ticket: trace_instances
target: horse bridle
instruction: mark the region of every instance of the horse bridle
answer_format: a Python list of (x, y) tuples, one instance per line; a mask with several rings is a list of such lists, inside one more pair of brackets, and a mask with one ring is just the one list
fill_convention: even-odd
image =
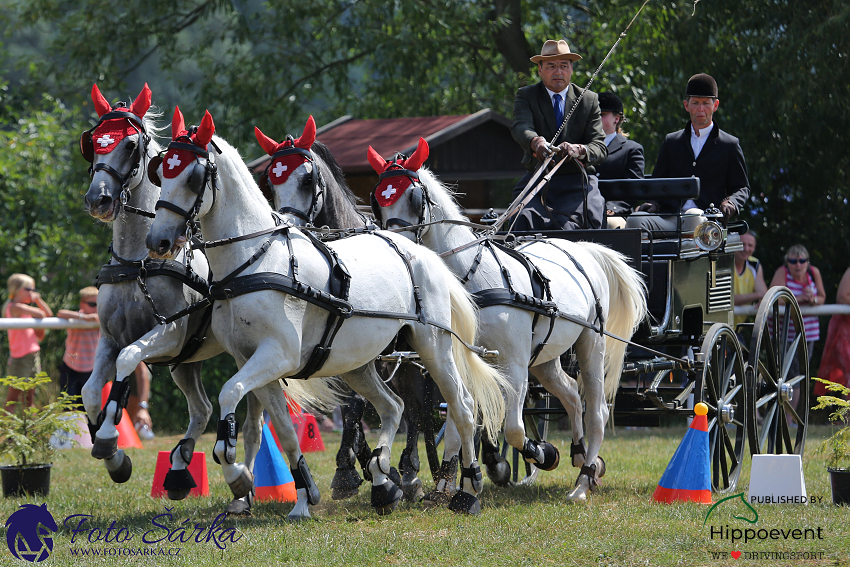
[[(166, 151), (150, 160), (148, 167), (148, 177), (156, 186), (161, 186), (161, 180), (158, 174), (158, 169), (162, 162), (165, 154), (170, 150), (185, 150), (193, 153), (197, 156), (187, 183), (188, 187), (197, 196), (189, 211), (165, 200), (158, 200), (155, 205), (155, 211), (164, 208), (176, 213), (184, 218), (187, 224), (187, 238), (191, 237), (193, 225), (202, 205), (205, 191), (208, 185), (212, 185), (213, 204), (215, 200), (217, 173), (217, 168), (209, 150), (196, 145), (189, 136), (198, 128), (193, 126), (187, 135), (180, 136), (169, 143)], [(221, 153), (211, 140), (210, 145)]]
[[(394, 225), (400, 227), (418, 226), (415, 232), (416, 242), (421, 244), (421, 239), (424, 229), (421, 225), (425, 222), (426, 202), (430, 202), (427, 190), (416, 172), (403, 168), (397, 164), (398, 160), (407, 158), (398, 152), (389, 166), (397, 168), (387, 170), (379, 175), (379, 183), (385, 179), (395, 177), (408, 177), (413, 181), (406, 191), (411, 191), (412, 208), (419, 211), (418, 221), (415, 225), (403, 219), (397, 218), (390, 218), (382, 225), (387, 229)], [(373, 214), (377, 222), (381, 224), (380, 206), (373, 190), (370, 195), (370, 202)]]
[[(326, 183), (316, 163), (311, 151), (293, 145), (277, 151), (272, 155), (270, 160), (259, 180), (259, 185), (265, 196), (271, 195), (268, 170), (277, 158), (297, 154), (303, 156), (311, 165), (311, 171), (312, 199), (308, 212), (288, 206), (281, 207), (278, 212), (282, 214), (291, 214), (305, 221), (307, 225), (312, 225), (316, 217), (321, 211), (324, 205), (324, 199), (326, 187)], [(287, 140), (294, 144), (292, 136), (287, 136)]]
[[(82, 133), (79, 142), (80, 150), (83, 157), (90, 163), (89, 172), (91, 178), (99, 171), (104, 171), (121, 184), (121, 191), (118, 201), (124, 209), (130, 212), (153, 218), (153, 213), (126, 205), (129, 199), (130, 181), (136, 176), (143, 165), (144, 157), (148, 157), (147, 150), (151, 138), (147, 133), (143, 120), (129, 112), (113, 110), (104, 114), (92, 128)], [(133, 153), (132, 160), (134, 164), (130, 171), (123, 175), (107, 163), (93, 164), (95, 152), (92, 133), (104, 122), (115, 119), (127, 119), (138, 133), (140, 139)], [(115, 108), (121, 108), (125, 107), (124, 103), (119, 102)], [(144, 141), (144, 155), (140, 152)]]

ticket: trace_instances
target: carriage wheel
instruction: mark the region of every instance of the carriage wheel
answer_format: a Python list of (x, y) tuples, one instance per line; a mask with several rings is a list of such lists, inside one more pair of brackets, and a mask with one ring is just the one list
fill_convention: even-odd
[(745, 368), (740, 344), (732, 328), (725, 324), (715, 323), (709, 330), (702, 343), (701, 352), (705, 356), (702, 377), (702, 387), (699, 400), (708, 405), (708, 429), (711, 469), (712, 489), (718, 493), (727, 493), (735, 489), (742, 467), (747, 425), (747, 389)]
[[(748, 397), (749, 437), (751, 454), (803, 454), (808, 422), (810, 378), (808, 364), (808, 356), (803, 319), (795, 297), (787, 287), (775, 286), (768, 290), (762, 301), (756, 317), (748, 362), (748, 372), (752, 377), (752, 389)], [(798, 371), (791, 375), (791, 364), (796, 362)], [(795, 408), (794, 397), (798, 397)]]

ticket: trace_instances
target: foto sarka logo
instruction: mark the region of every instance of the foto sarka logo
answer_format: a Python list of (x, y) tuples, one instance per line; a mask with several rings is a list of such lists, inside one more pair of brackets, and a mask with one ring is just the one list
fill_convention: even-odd
[(52, 535), (58, 531), (58, 526), (45, 505), (25, 504), (20, 506), (19, 510), (10, 515), (6, 522), (8, 548), (16, 558), (31, 562), (40, 562), (48, 558), (53, 549), (54, 544)]

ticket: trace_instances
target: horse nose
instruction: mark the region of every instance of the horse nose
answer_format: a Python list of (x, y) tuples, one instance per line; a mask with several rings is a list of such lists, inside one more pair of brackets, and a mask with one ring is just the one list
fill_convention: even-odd
[(159, 255), (163, 255), (167, 253), (171, 249), (172, 245), (170, 240), (166, 239), (155, 240), (149, 233), (146, 239), (146, 245), (148, 249), (154, 252)]
[(86, 203), (89, 207), (90, 210), (100, 210), (107, 209), (112, 203), (112, 198), (106, 194), (102, 194), (91, 200), (87, 194), (86, 199)]

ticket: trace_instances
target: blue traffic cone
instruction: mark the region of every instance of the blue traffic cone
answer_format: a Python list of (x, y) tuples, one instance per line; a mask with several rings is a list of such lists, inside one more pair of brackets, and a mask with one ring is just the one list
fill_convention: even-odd
[(270, 500), (285, 502), (297, 502), (297, 494), (293, 478), (272, 435), (268, 425), (264, 423), (261, 445), (255, 460), (254, 473), (255, 498), (257, 501)]
[(669, 463), (653, 495), (653, 501), (665, 503), (680, 501), (690, 501), (707, 504), (711, 504), (711, 485), (709, 443), (707, 427), (707, 405), (701, 402), (694, 407), (695, 416), (688, 430)]

